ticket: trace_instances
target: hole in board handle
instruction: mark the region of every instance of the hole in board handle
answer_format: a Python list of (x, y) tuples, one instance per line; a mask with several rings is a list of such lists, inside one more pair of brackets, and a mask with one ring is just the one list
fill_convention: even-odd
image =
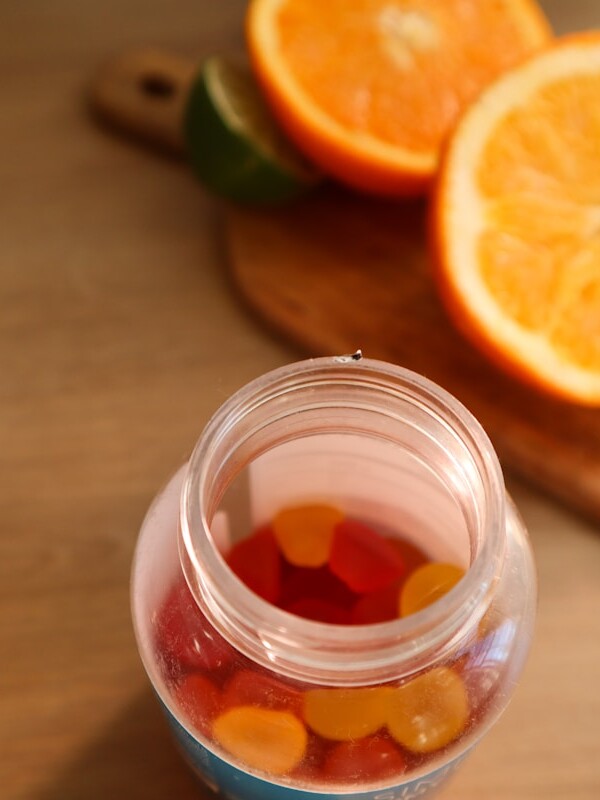
[(155, 73), (151, 73), (141, 77), (139, 83), (142, 90), (145, 94), (154, 98), (163, 99), (171, 98), (176, 92), (176, 86), (173, 80), (166, 76)]

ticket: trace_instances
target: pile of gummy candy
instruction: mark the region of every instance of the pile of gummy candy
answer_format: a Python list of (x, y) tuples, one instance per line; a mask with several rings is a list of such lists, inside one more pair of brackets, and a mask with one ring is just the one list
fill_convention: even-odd
[[(469, 701), (468, 683), (461, 674), (459, 662), (435, 666), (405, 682), (361, 687), (316, 686), (292, 680), (257, 664), (233, 648), (205, 619), (182, 577), (172, 588), (155, 616), (155, 645), (164, 676), (181, 715), (190, 730), (240, 766), (271, 776), (285, 776), (309, 782), (379, 781), (405, 775), (461, 737), (476, 718)], [(315, 504), (287, 508), (231, 548), (226, 557), (231, 570), (253, 591), (268, 602), (292, 614), (312, 620), (339, 625), (362, 625), (383, 622), (413, 614), (439, 599), (461, 579), (465, 571), (454, 565), (432, 561), (417, 546), (405, 539), (385, 535), (331, 506)]]

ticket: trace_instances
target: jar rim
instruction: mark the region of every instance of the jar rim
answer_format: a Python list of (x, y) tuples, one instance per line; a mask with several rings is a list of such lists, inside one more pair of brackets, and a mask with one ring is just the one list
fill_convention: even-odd
[[(297, 679), (335, 685), (365, 685), (398, 678), (422, 669), (452, 650), (485, 612), (503, 559), (505, 535), (505, 490), (500, 464), (486, 432), (468, 410), (452, 395), (425, 377), (394, 364), (355, 356), (313, 358), (283, 366), (263, 375), (242, 387), (217, 410), (206, 426), (191, 455), (181, 496), (180, 513), (180, 558), (191, 592), (211, 623), (236, 648), (255, 661)], [(230, 569), (213, 541), (207, 512), (202, 502), (210, 482), (211, 468), (218, 445), (235, 430), (241, 420), (301, 387), (356, 384), (404, 402), (417, 403), (449, 429), (470, 455), (485, 496), (478, 517), (480, 525), (478, 547), (464, 578), (439, 600), (413, 615), (385, 622), (363, 625), (337, 625), (304, 619), (274, 606), (251, 591)]]

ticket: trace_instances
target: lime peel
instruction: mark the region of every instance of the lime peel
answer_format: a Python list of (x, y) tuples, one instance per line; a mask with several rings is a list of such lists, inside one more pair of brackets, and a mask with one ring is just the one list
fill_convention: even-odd
[(239, 62), (214, 55), (207, 60), (191, 86), (184, 114), (184, 131), (189, 157), (194, 170), (207, 188), (217, 194), (242, 203), (265, 205), (283, 203), (305, 193), (319, 183), (320, 175), (293, 147), (274, 121), (248, 66)]

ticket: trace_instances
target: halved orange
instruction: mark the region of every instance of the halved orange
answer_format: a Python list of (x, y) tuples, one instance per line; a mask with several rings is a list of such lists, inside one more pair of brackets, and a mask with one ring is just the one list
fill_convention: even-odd
[(464, 115), (450, 141), (441, 169), (432, 212), (432, 228), (438, 284), (452, 318), (474, 343), (519, 377), (567, 400), (600, 406), (600, 31), (566, 37), (497, 80)]
[(348, 0), (251, 0), (247, 14), (247, 41), (253, 68), (273, 111), (293, 143), (324, 171), (351, 186), (378, 194), (395, 195), (420, 193), (427, 189), (438, 165), (440, 146), (461, 112), (495, 77), (550, 40), (550, 29), (535, 0)]

